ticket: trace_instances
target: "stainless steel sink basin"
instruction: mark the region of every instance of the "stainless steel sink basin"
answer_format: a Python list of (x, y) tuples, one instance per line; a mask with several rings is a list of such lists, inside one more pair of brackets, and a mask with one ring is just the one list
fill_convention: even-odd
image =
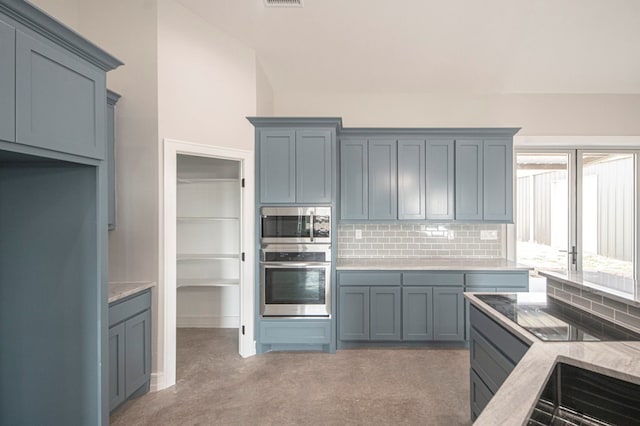
[(529, 420), (527, 425), (640, 425), (640, 385), (600, 374), (595, 372), (563, 363), (557, 363)]

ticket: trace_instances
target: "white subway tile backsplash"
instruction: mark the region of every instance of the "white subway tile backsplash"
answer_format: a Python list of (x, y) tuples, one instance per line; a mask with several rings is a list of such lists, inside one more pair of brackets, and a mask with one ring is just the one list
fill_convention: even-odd
[[(504, 225), (479, 224), (340, 224), (338, 228), (338, 257), (376, 258), (387, 257), (401, 258), (424, 257), (496, 258), (504, 257), (502, 252), (504, 233)], [(498, 240), (480, 240), (480, 232), (484, 230), (497, 231)], [(362, 239), (355, 239), (355, 230), (362, 230)]]

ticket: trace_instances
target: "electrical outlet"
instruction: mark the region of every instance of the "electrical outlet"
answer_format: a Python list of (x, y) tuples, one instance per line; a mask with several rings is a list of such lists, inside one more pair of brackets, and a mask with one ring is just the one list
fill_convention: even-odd
[(355, 239), (357, 240), (362, 239), (362, 230), (360, 229), (356, 229), (355, 232)]
[(498, 231), (496, 230), (481, 230), (480, 236), (480, 240), (497, 240), (498, 238)]
[(455, 238), (454, 232), (453, 230), (449, 230), (448, 233), (448, 240), (454, 240)]

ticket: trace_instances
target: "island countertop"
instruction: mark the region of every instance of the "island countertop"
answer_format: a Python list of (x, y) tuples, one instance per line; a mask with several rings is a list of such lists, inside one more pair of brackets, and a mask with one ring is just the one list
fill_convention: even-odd
[(142, 282), (110, 282), (108, 286), (108, 303), (110, 304), (117, 301), (129, 296), (141, 292), (145, 290), (156, 286), (156, 282), (149, 282), (146, 281)]
[(523, 328), (495, 310), (471, 293), (465, 293), (465, 297), (476, 307), (522, 340), (532, 345), (479, 416), (474, 425), (522, 425), (527, 424), (528, 419), (548, 379), (557, 363), (562, 362), (634, 383), (640, 384), (640, 342), (543, 342)]
[(504, 271), (529, 270), (530, 267), (503, 259), (445, 258), (338, 258), (336, 264), (336, 270), (441, 270), (464, 271)]

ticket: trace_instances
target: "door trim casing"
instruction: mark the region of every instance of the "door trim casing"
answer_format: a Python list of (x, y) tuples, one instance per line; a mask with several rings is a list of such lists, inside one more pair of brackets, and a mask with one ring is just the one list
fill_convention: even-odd
[(254, 314), (254, 237), (254, 163), (254, 152), (218, 146), (200, 144), (165, 138), (163, 142), (163, 157), (160, 161), (162, 170), (159, 186), (161, 208), (159, 222), (159, 278), (157, 297), (157, 313), (156, 353), (160, 359), (156, 359), (156, 371), (152, 379), (152, 390), (160, 390), (174, 385), (176, 381), (176, 317), (177, 311), (176, 260), (176, 209), (177, 181), (177, 155), (180, 154), (239, 161), (241, 165), (241, 177), (245, 182), (241, 197), (241, 220), (240, 224), (241, 242), (241, 252), (245, 253), (244, 262), (241, 262), (240, 281), (240, 307), (239, 352), (242, 357), (248, 357), (256, 354)]

